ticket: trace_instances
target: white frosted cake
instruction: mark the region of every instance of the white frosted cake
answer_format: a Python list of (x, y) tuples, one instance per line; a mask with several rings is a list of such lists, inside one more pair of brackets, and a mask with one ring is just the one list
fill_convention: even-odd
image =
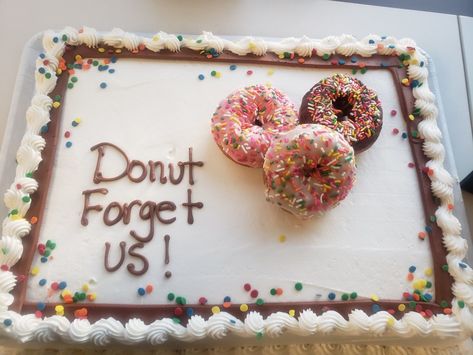
[[(36, 92), (26, 113), (27, 129), (18, 151), (16, 177), (3, 197), (9, 213), (3, 220), (0, 260), (0, 335), (22, 342), (114, 343), (155, 345), (169, 342), (210, 344), (307, 343), (356, 343), (419, 346), (456, 345), (473, 333), (473, 271), (464, 261), (466, 247), (453, 203), (453, 179), (443, 167), (444, 154), (434, 96), (429, 88), (427, 56), (411, 41), (371, 35), (360, 41), (346, 35), (317, 40), (304, 37), (269, 41), (247, 37), (230, 41), (205, 32), (197, 37), (158, 33), (147, 38), (117, 30), (101, 34), (90, 28), (67, 29), (60, 32), (46, 32), (36, 63)], [(300, 218), (266, 201), (262, 169), (238, 165), (213, 140), (210, 121), (221, 101), (236, 90), (254, 85), (276, 88), (288, 97), (298, 112), (304, 96), (320, 80), (341, 73), (359, 80), (376, 93), (383, 111), (382, 128), (374, 145), (362, 152), (355, 150), (356, 179), (347, 196), (332, 209), (309, 218)]]

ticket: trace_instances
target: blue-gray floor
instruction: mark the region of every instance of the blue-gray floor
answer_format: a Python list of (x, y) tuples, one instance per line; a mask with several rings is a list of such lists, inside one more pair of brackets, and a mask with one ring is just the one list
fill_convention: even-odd
[(337, 0), (340, 2), (346, 2), (380, 6), (392, 7), (417, 10), (460, 15), (473, 17), (473, 0)]

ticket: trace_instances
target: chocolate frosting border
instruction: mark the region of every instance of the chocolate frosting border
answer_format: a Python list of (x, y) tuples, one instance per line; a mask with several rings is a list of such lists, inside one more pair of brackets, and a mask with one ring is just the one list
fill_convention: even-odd
[[(407, 77), (406, 68), (400, 65), (399, 59), (395, 56), (375, 55), (369, 58), (361, 59), (367, 69), (388, 70), (392, 75), (401, 105), (402, 115), (407, 125), (408, 139), (414, 159), (423, 206), (426, 226), (430, 227), (429, 239), (433, 261), (435, 296), (434, 302), (416, 302), (426, 310), (430, 310), (435, 314), (441, 313), (444, 308), (439, 305), (443, 301), (450, 303), (453, 297), (451, 288), (453, 280), (449, 273), (442, 270), (442, 266), (446, 263), (446, 251), (442, 243), (442, 231), (432, 219), (438, 206), (438, 201), (431, 192), (429, 177), (421, 171), (428, 159), (422, 151), (422, 139), (410, 133), (416, 131), (421, 118), (417, 116), (412, 121), (407, 118), (414, 109), (414, 99), (411, 88), (401, 84), (401, 79)], [(74, 47), (68, 46), (63, 58), (70, 64), (77, 54), (84, 58), (130, 58), (233, 63), (256, 64), (309, 68), (324, 68), (359, 69), (358, 63), (352, 63), (343, 55), (332, 55), (328, 62), (317, 56), (306, 57), (303, 64), (293, 59), (280, 58), (271, 52), (263, 56), (248, 55), (241, 56), (225, 51), (218, 56), (210, 58), (192, 50), (184, 48), (179, 52), (172, 52), (165, 50), (156, 53), (147, 49), (134, 53), (124, 49), (118, 54), (113, 47), (102, 46), (106, 49), (102, 53), (83, 45)], [(39, 238), (44, 211), (50, 184), (61, 125), (62, 105), (58, 108), (51, 110), (51, 119), (48, 132), (42, 135), (47, 142), (42, 154), (43, 160), (34, 176), (39, 184), (27, 216), (38, 216), (38, 223), (32, 226), (29, 237), (23, 239), (24, 252), (18, 263), (11, 268), (16, 275), (28, 275)], [(263, 305), (249, 304), (250, 310), (256, 310), (264, 315), (279, 311), (287, 311), (292, 308), (297, 312), (309, 308), (315, 311), (335, 310), (347, 319), (350, 312), (354, 309), (360, 309), (370, 314), (375, 303), (383, 308), (396, 310), (394, 317), (400, 319), (404, 313), (397, 311), (398, 304), (407, 304), (406, 312), (413, 310), (405, 300), (381, 300), (377, 302), (362, 298), (350, 301), (327, 301), (276, 303), (268, 303)], [(111, 316), (123, 321), (137, 316), (148, 322), (163, 317), (174, 317), (175, 304), (153, 305), (103, 304), (99, 303), (77, 303), (64, 306), (68, 317), (73, 318), (73, 310), (84, 307), (88, 309), (88, 319), (93, 320)], [(19, 312), (34, 312), (37, 304), (26, 301), (26, 280), (19, 282), (13, 291), (14, 301), (9, 309)], [(58, 79), (56, 87), (49, 96), (61, 95), (63, 104), (67, 99), (66, 90), (69, 75), (66, 70)], [(194, 314), (211, 315), (211, 308), (216, 305), (185, 305), (193, 308)], [(237, 304), (224, 309), (242, 320), (246, 313), (241, 312)], [(48, 303), (44, 312), (46, 315), (53, 314), (56, 303)], [(346, 64), (338, 66), (339, 59), (345, 60)], [(184, 315), (182, 319), (186, 321), (188, 316)]]

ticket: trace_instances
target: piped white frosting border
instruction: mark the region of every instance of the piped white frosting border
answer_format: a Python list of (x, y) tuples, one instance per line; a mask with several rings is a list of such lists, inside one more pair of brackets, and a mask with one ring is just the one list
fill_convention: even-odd
[[(149, 38), (115, 29), (110, 32), (102, 34), (91, 28), (84, 27), (81, 31), (68, 27), (59, 33), (48, 31), (43, 35), (44, 58), (37, 60), (37, 69), (43, 66), (52, 76), (48, 80), (36, 70), (35, 94), (26, 113), (27, 127), (17, 154), (16, 177), (4, 196), (4, 203), (10, 211), (17, 209), (17, 215), (6, 217), (3, 222), (0, 250), (5, 249), (8, 253), (0, 252), (0, 265), (13, 266), (21, 257), (23, 250), (21, 239), (29, 234), (31, 227), (25, 217), (31, 202), (23, 198), (34, 193), (38, 187), (37, 181), (24, 175), (37, 170), (46, 141), (40, 135), (41, 128), (50, 121), (49, 113), (52, 107), (52, 101), (48, 95), (55, 88), (57, 79), (56, 70), (67, 45), (96, 47), (102, 44), (135, 51), (141, 46), (155, 52), (165, 49), (176, 51), (186, 47), (196, 51), (215, 49), (218, 53), (227, 50), (238, 55), (294, 52), (300, 56), (309, 57), (315, 48), (319, 56), (336, 53), (348, 56), (355, 55), (369, 57), (375, 54), (387, 55), (409, 53), (412, 59), (407, 72), (410, 80), (416, 80), (423, 84), (413, 88), (415, 103), (423, 119), (418, 126), (420, 136), (424, 139), (423, 148), (425, 155), (430, 159), (426, 165), (434, 172), (430, 177), (432, 193), (442, 201), (436, 212), (437, 223), (443, 232), (443, 242), (448, 251), (447, 259), (449, 270), (455, 281), (452, 288), (455, 297), (452, 303), (452, 315), (439, 314), (427, 319), (415, 312), (407, 313), (398, 321), (384, 310), (370, 316), (360, 310), (352, 311), (347, 320), (336, 311), (328, 311), (319, 315), (307, 308), (295, 318), (284, 312), (275, 312), (265, 319), (257, 312), (249, 312), (243, 322), (225, 311), (205, 319), (195, 314), (185, 327), (168, 319), (157, 320), (147, 326), (141, 319), (131, 319), (125, 324), (111, 318), (102, 319), (92, 324), (86, 319), (69, 320), (62, 316), (36, 318), (34, 314), (22, 315), (7, 309), (13, 303), (13, 297), (10, 293), (16, 284), (16, 277), (9, 271), (0, 271), (0, 334), (22, 342), (36, 341), (47, 342), (59, 340), (75, 343), (91, 343), (102, 345), (115, 341), (126, 344), (134, 344), (144, 342), (154, 345), (163, 343), (170, 339), (190, 342), (206, 338), (220, 339), (230, 334), (250, 338), (262, 333), (270, 337), (279, 337), (286, 333), (301, 336), (312, 336), (315, 342), (318, 335), (342, 341), (350, 337), (363, 337), (366, 341), (383, 336), (402, 339), (420, 337), (424, 339), (445, 338), (461, 340), (473, 334), (473, 270), (463, 262), (467, 249), (467, 241), (461, 237), (461, 224), (452, 212), (454, 178), (443, 168), (445, 151), (441, 141), (441, 132), (437, 125), (438, 110), (435, 104), (435, 98), (428, 85), (427, 59), (421, 50), (408, 51), (416, 46), (412, 40), (370, 35), (360, 40), (348, 35), (332, 36), (322, 39), (298, 38), (288, 38), (277, 41), (268, 41), (248, 36), (237, 41), (227, 40), (206, 32), (196, 38), (188, 37), (179, 40), (176, 35), (160, 32)], [(459, 299), (466, 304), (462, 309), (458, 304)], [(9, 327), (3, 323), (7, 319), (12, 321)], [(44, 59), (49, 59), (49, 65), (44, 65)]]

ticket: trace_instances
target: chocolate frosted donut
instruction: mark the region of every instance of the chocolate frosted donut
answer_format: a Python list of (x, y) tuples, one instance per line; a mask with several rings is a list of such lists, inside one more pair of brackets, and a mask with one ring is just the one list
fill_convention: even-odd
[(319, 82), (307, 92), (303, 98), (300, 110), (300, 119), (301, 123), (315, 123), (327, 126), (341, 133), (352, 146), (357, 153), (361, 152), (367, 149), (375, 142), (378, 137), (382, 127), (382, 111), (381, 104), (375, 92), (366, 86), (359, 80), (344, 74), (336, 74), (332, 76), (324, 79)]
[(355, 161), (353, 149), (342, 135), (328, 127), (316, 124), (302, 124), (288, 132), (281, 134), (274, 138), (266, 154), (263, 168), (267, 200), (276, 204), (285, 210), (301, 218), (308, 218), (314, 215), (322, 213), (334, 207), (347, 196), (353, 185), (355, 178)]
[(288, 97), (276, 89), (263, 85), (254, 85), (235, 91), (222, 101), (213, 115), (211, 121), (212, 132), (214, 139), (223, 152), (234, 161), (245, 166), (259, 168), (263, 167), (264, 156), (274, 135), (291, 129), (298, 124), (298, 115), (295, 107)]

